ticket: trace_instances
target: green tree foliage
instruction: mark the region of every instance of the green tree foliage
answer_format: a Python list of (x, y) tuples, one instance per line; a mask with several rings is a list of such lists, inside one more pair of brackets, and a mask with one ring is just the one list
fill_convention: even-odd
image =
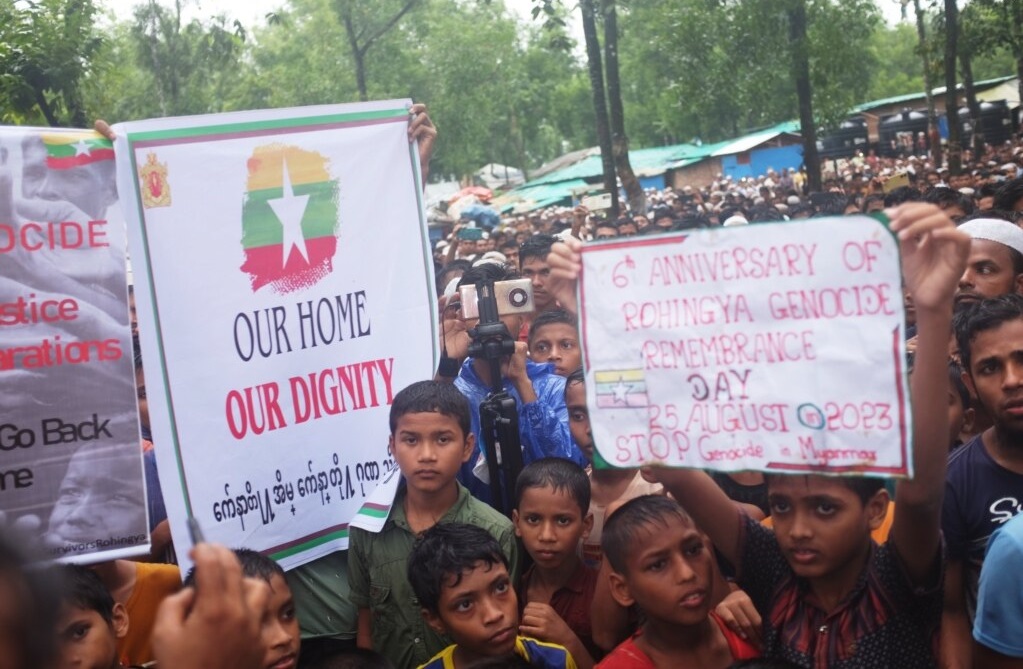
[[(797, 101), (791, 63), (788, 18), (791, 0), (633, 0), (623, 18), (622, 61), (629, 133), (638, 145), (668, 141), (719, 140), (752, 129), (797, 117)], [(807, 0), (807, 33), (815, 116), (824, 127), (839, 122), (851, 106), (862, 101), (871, 80), (864, 74), (874, 68), (872, 54), (865, 47), (880, 19), (871, 0)]]
[[(354, 101), (406, 97), (427, 103), (444, 139), (437, 146), (434, 175), (462, 176), (491, 161), (530, 170), (566, 151), (596, 145), (593, 102), (580, 48), (569, 37), (567, 20), (576, 7), (561, 0), (534, 0), (535, 20), (520, 21), (510, 16), (501, 0), (420, 0), (392, 22), (410, 0), (282, 0), (282, 9), (247, 33), (229, 16), (199, 17), (191, 0), (140, 0), (133, 13), (102, 27), (103, 40), (92, 26), (99, 0), (0, 0), (0, 113), (4, 122), (88, 125), (95, 116), (112, 120)], [(691, 141), (716, 141), (798, 116), (788, 26), (792, 0), (617, 0), (621, 91), (630, 146), (639, 147)], [(805, 0), (814, 115), (822, 129), (842, 118), (849, 108), (864, 101), (923, 90), (922, 73), (913, 23), (881, 24), (874, 0)], [(973, 0), (963, 5), (962, 41), (970, 46), (975, 80), (1014, 73), (1016, 64), (1005, 23), (1017, 1)], [(342, 10), (347, 7), (362, 30), (364, 53), (362, 92)], [(923, 0), (929, 10), (928, 41), (940, 48), (943, 43), (935, 2)]]
[(202, 21), (198, 18), (184, 20), (182, 0), (176, 0), (170, 7), (153, 0), (135, 5), (132, 20), (116, 23), (109, 32), (109, 37), (99, 57), (104, 66), (100, 84), (88, 88), (88, 105), (97, 115), (112, 120), (210, 113), (238, 108), (239, 87), (243, 74), (246, 32), (240, 23), (219, 14)]
[[(877, 70), (885, 76), (872, 76), (865, 99), (873, 100), (922, 91), (924, 87), (921, 60), (919, 53), (917, 32), (913, 23), (907, 22), (890, 27), (880, 26), (872, 35), (866, 48), (870, 50), (872, 59), (876, 64)], [(936, 68), (932, 68), (932, 72), (937, 75)]]
[[(500, 162), (529, 170), (571, 148), (586, 146), (592, 141), (590, 115), (578, 102), (585, 93), (579, 82), (581, 71), (568, 52), (552, 46), (551, 36), (536, 26), (522, 26), (507, 13), (502, 2), (478, 2), (474, 0), (432, 0), (408, 13), (375, 40), (364, 67), (365, 95), (370, 99), (409, 97), (429, 104), (431, 115), (444, 137), (435, 154), (434, 175), (464, 175), (489, 162)], [(293, 0), (272, 25), (256, 30), (240, 105), (255, 108), (356, 101), (362, 97), (352, 54), (335, 0)]]
[(231, 24), (225, 15), (216, 16), (204, 23), (196, 18), (184, 24), (182, 20), (182, 0), (176, 0), (171, 9), (151, 0), (147, 3), (136, 6), (130, 33), (138, 64), (143, 71), (150, 75), (152, 90), (162, 115), (206, 113), (226, 109), (228, 90), (237, 78), (245, 31), (237, 21)]
[(47, 124), (53, 126), (86, 126), (88, 119), (83, 98), (83, 88), (92, 68), (94, 58), (103, 42), (92, 25), (96, 10), (91, 0), (4, 0), (0, 5), (0, 122)]

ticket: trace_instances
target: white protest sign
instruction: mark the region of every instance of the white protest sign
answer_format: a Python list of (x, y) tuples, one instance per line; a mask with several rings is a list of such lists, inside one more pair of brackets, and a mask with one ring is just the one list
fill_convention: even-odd
[(589, 403), (596, 447), (607, 464), (624, 467), (660, 464), (730, 471), (817, 472), (911, 476), (911, 425), (904, 340), (905, 329), (898, 246), (890, 232), (877, 220), (863, 216), (722, 228), (585, 246), (580, 291), (580, 316)]
[(23, 548), (40, 549), (42, 559), (78, 562), (92, 562), (147, 553), (150, 546), (127, 297), (125, 229), (114, 182), (113, 145), (93, 131), (19, 128), (0, 128), (0, 506), (8, 529), (20, 530)]
[(173, 536), (180, 556), (190, 544), (185, 519), (194, 515), (209, 540), (260, 550), (290, 568), (347, 545), (348, 522), (392, 464), (387, 452), (389, 406), (395, 393), (413, 381), (431, 377), (435, 366), (435, 299), (430, 280), (432, 265), (420, 195), (418, 154), (407, 138), (408, 101), (383, 102), (147, 121), (117, 126), (119, 187), (135, 199), (129, 229), (154, 440)]

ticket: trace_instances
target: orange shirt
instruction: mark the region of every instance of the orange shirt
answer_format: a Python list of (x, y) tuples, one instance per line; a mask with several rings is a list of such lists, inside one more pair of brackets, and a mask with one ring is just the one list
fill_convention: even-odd
[(136, 582), (125, 604), (129, 619), (129, 627), (127, 635), (118, 641), (117, 650), (124, 666), (141, 665), (154, 660), (151, 643), (151, 635), (157, 609), (165, 597), (178, 591), (182, 585), (180, 570), (176, 565), (136, 562)]

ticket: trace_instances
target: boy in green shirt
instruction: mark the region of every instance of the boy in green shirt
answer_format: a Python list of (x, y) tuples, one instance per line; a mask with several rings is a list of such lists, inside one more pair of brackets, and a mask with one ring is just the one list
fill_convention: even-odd
[(407, 562), (417, 536), (439, 522), (462, 522), (484, 527), (499, 542), (509, 560), (513, 577), (518, 574), (518, 560), (513, 527), (509, 520), (487, 505), (475, 499), (455, 480), (459, 469), (473, 452), (474, 436), (470, 428), (469, 404), (452, 384), (425, 380), (411, 385), (395, 395), (391, 408), (389, 450), (401, 471), (403, 480), (383, 529), (376, 534), (352, 527), (349, 544), (349, 575), (352, 602), (359, 608), (358, 647), (374, 649), (383, 654), (399, 669), (419, 666), (452, 642), (426, 625), (406, 575)]

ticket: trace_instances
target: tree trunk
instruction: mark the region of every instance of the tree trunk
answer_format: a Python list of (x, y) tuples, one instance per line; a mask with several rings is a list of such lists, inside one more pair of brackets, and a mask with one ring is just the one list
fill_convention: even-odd
[(940, 165), (943, 161), (935, 103), (933, 95), (933, 81), (927, 55), (925, 16), (920, 0), (914, 0), (918, 38), (918, 47), (922, 65), (927, 109), (928, 127), (927, 133), (932, 162), (936, 165)]
[(607, 108), (603, 78), (603, 70), (599, 43), (597, 33), (594, 0), (580, 0), (580, 9), (582, 13), (583, 32), (586, 49), (588, 69), (594, 104), (595, 122), (601, 153), (605, 191), (611, 194), (613, 211), (618, 212), (619, 202)]
[(529, 178), (528, 173), (528, 160), (525, 149), (525, 142), (519, 121), (516, 113), (513, 109), (510, 113), (509, 124), (509, 132), (510, 138), (516, 157), (517, 167), (521, 171), (524, 181), (528, 182)]
[(42, 90), (33, 90), (35, 96), (36, 104), (42, 113), (48, 124), (52, 127), (59, 127), (60, 123), (49, 104)]
[(816, 130), (813, 112), (812, 94), (806, 35), (806, 0), (795, 0), (788, 11), (790, 34), (790, 41), (792, 45), (792, 64), (797, 93), (801, 131), (803, 142), (803, 158), (807, 173), (808, 192), (818, 192), (822, 189), (820, 163), (816, 143)]
[(958, 105), (956, 67), (958, 51), (957, 47), (958, 37), (958, 10), (956, 0), (945, 0), (945, 13), (946, 35), (944, 58), (946, 91), (945, 98), (946, 116), (948, 123), (948, 167), (950, 176), (957, 175), (961, 172), (961, 141), (959, 124), (957, 120), (957, 111)]
[[(612, 150), (616, 169), (624, 188), (630, 209), (633, 214), (646, 214), (645, 197), (642, 187), (631, 166), (629, 155), (629, 144), (625, 129), (624, 115), (619, 78), (616, 14), (615, 0), (602, 0), (603, 6), (605, 64)], [(616, 208), (612, 213), (616, 218), (620, 213)]]
[(1020, 100), (1023, 100), (1023, 57), (1021, 57), (1016, 60), (1017, 73), (1018, 87), (1018, 93), (1020, 96)]
[(971, 54), (964, 49), (960, 56), (964, 88), (972, 130), (971, 142), (975, 159), (984, 153), (984, 138), (981, 123), (980, 103), (977, 98), (974, 83)]
[(368, 99), (365, 76), (364, 52), (358, 43), (358, 36), (350, 11), (347, 7), (342, 5), (340, 10), (355, 68), (355, 76), (360, 100), (366, 102)]

